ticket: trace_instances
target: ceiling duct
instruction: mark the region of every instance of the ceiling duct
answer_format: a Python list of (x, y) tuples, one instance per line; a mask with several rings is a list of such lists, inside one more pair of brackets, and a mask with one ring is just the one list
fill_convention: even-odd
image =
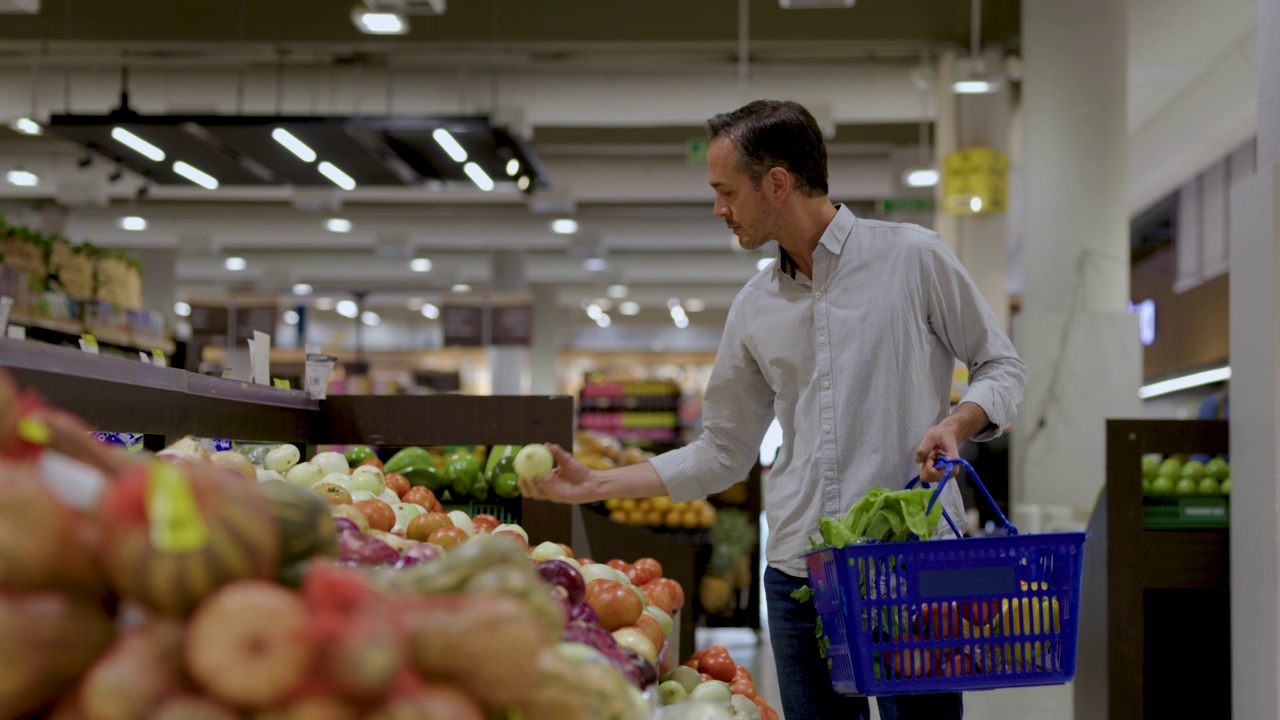
[(34, 15), (40, 13), (41, 4), (41, 0), (0, 0), (0, 14), (29, 14)]
[(431, 16), (442, 15), (446, 13), (447, 0), (366, 0), (365, 5), (372, 11), (398, 13), (408, 16)]
[(852, 8), (855, 4), (856, 0), (779, 0), (780, 7), (783, 9), (843, 9)]

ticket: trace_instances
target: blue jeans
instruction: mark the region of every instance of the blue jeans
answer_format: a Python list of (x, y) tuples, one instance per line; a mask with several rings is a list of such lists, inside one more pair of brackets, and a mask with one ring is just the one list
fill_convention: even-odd
[[(839, 696), (833, 689), (826, 661), (821, 657), (815, 633), (816, 612), (812, 601), (800, 603), (790, 597), (791, 592), (807, 584), (807, 579), (795, 578), (770, 567), (766, 570), (765, 579), (769, 633), (777, 670), (785, 720), (869, 720), (870, 712), (868, 698)], [(889, 696), (877, 698), (881, 720), (961, 720), (964, 714), (961, 693)]]

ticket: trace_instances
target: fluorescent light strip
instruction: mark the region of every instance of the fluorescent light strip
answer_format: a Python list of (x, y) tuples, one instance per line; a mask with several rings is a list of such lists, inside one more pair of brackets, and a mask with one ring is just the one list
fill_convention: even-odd
[(32, 119), (25, 117), (21, 117), (11, 121), (10, 126), (13, 130), (22, 134), (33, 136), (40, 136), (43, 132), (42, 127)]
[(114, 127), (111, 133), (112, 138), (150, 159), (157, 162), (165, 160), (165, 153), (159, 148), (126, 129), (122, 127)]
[(437, 128), (432, 135), (433, 139), (440, 145), (453, 160), (459, 163), (467, 162), (468, 156), (465, 150), (449, 132), (442, 128)]
[(464, 171), (481, 190), (487, 192), (492, 191), (495, 186), (494, 182), (484, 171), (479, 165), (474, 162), (468, 162), (464, 167)]
[(1229, 380), (1231, 376), (1231, 368), (1229, 366), (1195, 373), (1158, 382), (1143, 386), (1139, 389), (1138, 394), (1141, 399), (1148, 399), (1184, 390)]
[(219, 188), (219, 183), (217, 179), (187, 163), (182, 161), (174, 162), (173, 168), (174, 172), (188, 179), (206, 189), (213, 190)]
[(311, 148), (287, 130), (283, 128), (276, 128), (272, 133), (272, 138), (306, 163), (314, 162), (317, 158), (317, 153)]
[(506, 166), (507, 175), (513, 177), (517, 175), (520, 169), (520, 163), (518, 159), (512, 158), (514, 159), (509, 160)]
[(319, 163), (318, 169), (321, 173), (341, 188), (348, 191), (356, 189), (356, 181), (336, 166), (327, 161)]
[(954, 93), (961, 94), (986, 94), (994, 91), (995, 87), (994, 83), (984, 80), (961, 80), (954, 83), (952, 87)]
[(404, 20), (398, 13), (388, 12), (366, 12), (359, 13), (358, 20), (361, 30), (369, 34), (388, 34), (392, 35), (403, 34), (407, 31), (407, 26)]
[(10, 184), (21, 187), (33, 187), (38, 185), (39, 181), (38, 176), (28, 170), (11, 170), (7, 172), (6, 179)]

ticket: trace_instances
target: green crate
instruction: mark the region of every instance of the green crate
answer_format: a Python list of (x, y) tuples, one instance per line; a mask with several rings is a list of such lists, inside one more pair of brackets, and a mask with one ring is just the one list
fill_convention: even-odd
[(490, 514), (497, 518), (499, 522), (506, 524), (518, 523), (520, 519), (511, 507), (502, 505), (472, 500), (464, 503), (441, 503), (445, 513), (456, 510), (460, 510), (473, 517), (479, 514)]
[(1229, 496), (1217, 495), (1181, 495), (1177, 496), (1143, 496), (1143, 514), (1144, 528), (1176, 530), (1191, 529), (1215, 529), (1228, 528), (1230, 524), (1230, 511)]

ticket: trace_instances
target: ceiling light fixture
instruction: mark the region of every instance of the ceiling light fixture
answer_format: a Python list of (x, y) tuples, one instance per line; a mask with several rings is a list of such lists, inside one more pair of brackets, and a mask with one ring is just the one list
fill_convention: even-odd
[(202, 187), (209, 190), (214, 190), (219, 187), (219, 183), (217, 179), (187, 163), (182, 161), (174, 162), (173, 168), (174, 172), (184, 177)]
[(606, 294), (611, 298), (616, 299), (625, 298), (628, 293), (628, 289), (626, 285), (616, 284), (608, 287)]
[(467, 162), (464, 167), (464, 171), (481, 190), (487, 192), (492, 191), (495, 186), (494, 182), (476, 162)]
[(225, 259), (224, 264), (225, 269), (229, 271), (237, 272), (245, 270), (247, 266), (247, 262), (244, 257), (233, 256)]
[(411, 271), (421, 273), (429, 272), (433, 268), (433, 264), (431, 260), (427, 258), (413, 258), (410, 263), (410, 267)]
[(381, 321), (381, 317), (376, 313), (372, 311), (366, 311), (361, 314), (361, 322), (365, 325), (371, 327), (375, 327), (379, 325)]
[(427, 303), (422, 306), (421, 313), (425, 318), (434, 320), (439, 318), (440, 314), (440, 308), (433, 304)]
[(689, 312), (699, 312), (704, 311), (706, 307), (706, 303), (703, 299), (691, 298), (684, 301), (684, 308)]
[(953, 92), (957, 94), (982, 94), (994, 92), (998, 88), (1000, 83), (986, 75), (985, 64), (980, 54), (981, 44), (980, 38), (981, 30), (981, 0), (971, 0), (970, 54), (968, 58), (958, 63), (957, 77), (952, 86)]
[(319, 297), (314, 302), (314, 306), (317, 310), (326, 311), (330, 311), (335, 309), (335, 299), (328, 297)]
[(161, 149), (124, 128), (118, 126), (112, 129), (111, 135), (113, 139), (156, 162), (161, 162), (166, 158), (165, 154)]
[(442, 128), (438, 128), (432, 132), (433, 139), (438, 143), (453, 160), (459, 163), (465, 163), (468, 158), (467, 152), (449, 132)]
[(517, 184), (518, 188), (522, 191), (527, 190), (530, 185), (530, 180), (528, 176), (522, 176), (518, 179)]
[(342, 218), (332, 218), (327, 220), (325, 226), (328, 231), (334, 233), (349, 233), (353, 226), (350, 220)]
[(955, 81), (952, 87), (954, 93), (961, 94), (985, 94), (993, 92), (996, 88), (996, 83), (983, 79), (968, 78)]
[(297, 325), (300, 321), (300, 315), (294, 310), (288, 310), (283, 313), (283, 322), (287, 325)]
[(970, 210), (974, 213), (982, 212), (981, 211), (983, 207), (983, 200), (979, 197), (976, 196), (971, 198), (969, 205)]
[(312, 285), (305, 283), (298, 283), (293, 285), (292, 290), (293, 295), (301, 297), (308, 296), (314, 291)]
[(1228, 366), (1194, 373), (1142, 386), (1139, 390), (1139, 398), (1147, 399), (1180, 391), (1215, 383), (1229, 381), (1232, 375), (1231, 368)]
[(358, 305), (353, 300), (342, 300), (337, 303), (335, 307), (338, 314), (346, 318), (353, 319), (357, 317), (359, 313)]
[(330, 180), (341, 188), (348, 191), (354, 190), (357, 186), (356, 181), (336, 166), (328, 161), (319, 163), (318, 170)]
[(673, 319), (673, 321), (677, 328), (681, 329), (685, 329), (689, 326), (689, 322), (688, 318), (684, 316), (680, 316)]
[(579, 226), (576, 220), (569, 218), (562, 218), (554, 220), (551, 224), (551, 228), (554, 233), (564, 235), (573, 234), (578, 231)]
[(513, 158), (506, 164), (506, 171), (507, 175), (513, 177), (517, 175), (520, 169), (520, 163), (518, 159)]
[(459, 283), (452, 286), (451, 291), (455, 293), (466, 293), (471, 292), (472, 288), (469, 284), (463, 283)]
[(589, 272), (602, 272), (608, 269), (609, 265), (606, 259), (598, 257), (591, 257), (583, 260), (583, 269)]
[(318, 157), (316, 152), (310, 147), (287, 130), (283, 128), (277, 128), (272, 131), (271, 137), (303, 161), (309, 163), (314, 162)]
[(625, 301), (619, 307), (619, 311), (622, 315), (631, 316), (637, 315), (640, 310), (639, 304), (633, 301)]
[(43, 129), (40, 125), (30, 118), (26, 117), (19, 117), (9, 123), (9, 127), (16, 132), (26, 135), (33, 136), (37, 136), (42, 135)]
[(37, 175), (29, 171), (22, 169), (16, 169), (6, 172), (6, 178), (7, 182), (15, 186), (24, 187), (33, 187), (39, 184), (39, 179)]
[(173, 310), (176, 316), (187, 317), (191, 315), (192, 311), (191, 305), (182, 301), (178, 301), (174, 303)]
[(594, 303), (589, 303), (586, 309), (586, 313), (591, 319), (596, 320), (603, 314), (602, 308), (598, 305)]
[(608, 328), (612, 325), (611, 317), (606, 313), (602, 313), (595, 320), (596, 324), (601, 328)]
[(408, 33), (408, 22), (404, 16), (396, 12), (374, 12), (361, 3), (353, 9), (351, 15), (353, 24), (362, 32), (366, 34), (387, 35), (402, 35)]
[(146, 219), (139, 216), (126, 216), (118, 219), (118, 228), (128, 231), (145, 231), (148, 226)]

